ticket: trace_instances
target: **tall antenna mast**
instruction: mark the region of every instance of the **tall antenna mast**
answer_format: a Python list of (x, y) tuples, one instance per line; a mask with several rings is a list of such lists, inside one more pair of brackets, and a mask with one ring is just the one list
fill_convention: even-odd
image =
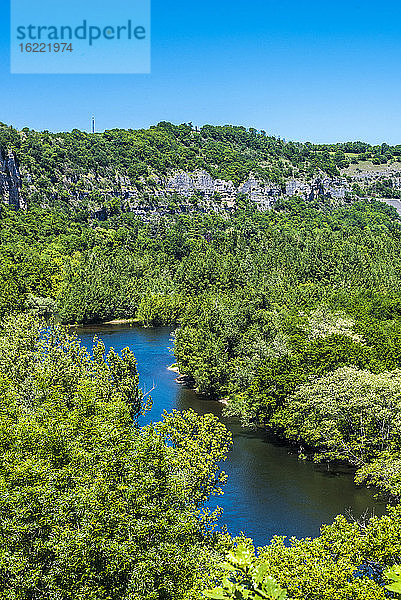
[(96, 133), (95, 132), (95, 118), (96, 117), (92, 116), (92, 134)]

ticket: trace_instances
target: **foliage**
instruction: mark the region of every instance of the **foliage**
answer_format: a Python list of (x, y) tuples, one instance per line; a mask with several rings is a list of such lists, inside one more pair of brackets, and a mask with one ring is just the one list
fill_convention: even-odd
[(394, 566), (385, 570), (383, 574), (385, 578), (391, 580), (392, 584), (386, 585), (386, 589), (394, 593), (399, 597), (401, 596), (401, 569), (400, 565), (394, 565)]
[(139, 304), (136, 315), (138, 320), (145, 326), (161, 326), (165, 325), (178, 324), (184, 311), (184, 300), (182, 296), (178, 295), (171, 295), (149, 294), (143, 296)]
[(285, 588), (293, 599), (328, 600), (383, 600), (388, 597), (383, 585), (383, 572), (388, 566), (398, 563), (401, 550), (400, 512), (398, 508), (390, 510), (389, 514), (381, 518), (375, 517), (366, 522), (349, 522), (342, 516), (337, 517), (333, 524), (323, 526), (319, 537), (300, 540), (292, 538), (289, 545), (284, 543), (284, 538), (275, 537), (270, 545), (259, 549), (259, 560), (267, 567), (267, 571)]
[(370, 372), (349, 367), (344, 367), (311, 383), (300, 386), (295, 393), (287, 398), (282, 407), (274, 414), (274, 421), (277, 427), (283, 427), (285, 435), (288, 439), (297, 439), (305, 442), (308, 447), (320, 449), (319, 457), (326, 459), (343, 459), (359, 467), (386, 449), (396, 445), (401, 433), (401, 372), (397, 370), (389, 373), (374, 374)]
[(209, 590), (203, 592), (204, 596), (213, 600), (235, 599), (254, 600), (262, 599), (273, 600), (284, 600), (288, 598), (285, 590), (279, 586), (275, 579), (267, 574), (267, 564), (259, 562), (258, 564), (253, 551), (243, 543), (239, 543), (233, 551), (229, 552), (225, 563), (222, 565), (228, 575), (223, 576), (222, 586)]
[[(91, 356), (75, 337), (59, 327), (44, 329), (29, 317), (5, 320), (0, 336), (0, 591), (0, 597), (15, 600), (48, 598), (177, 600), (190, 597), (199, 586), (204, 586), (214, 559), (227, 544), (224, 537), (212, 533), (214, 515), (202, 512), (202, 507), (209, 494), (217, 491), (224, 479), (216, 464), (225, 457), (230, 441), (223, 425), (213, 416), (200, 417), (192, 412), (164, 416), (162, 423), (142, 428), (138, 427), (138, 417), (146, 408), (138, 383), (135, 358), (127, 348), (118, 356), (112, 349), (106, 356), (103, 342), (96, 340)], [(194, 428), (198, 429), (198, 436), (193, 435)]]
[(269, 593), (263, 589), (261, 583), (267, 580), (267, 587), (272, 586), (278, 598), (290, 596), (295, 600), (384, 600), (389, 597), (385, 587), (389, 579), (399, 586), (399, 562), (401, 554), (401, 529), (400, 506), (389, 508), (389, 513), (381, 518), (373, 517), (359, 521), (348, 521), (344, 516), (338, 516), (332, 525), (322, 525), (320, 536), (312, 538), (286, 540), (282, 537), (275, 536), (269, 545), (258, 549), (257, 555), (250, 540), (240, 538), (237, 542), (237, 546), (228, 553), (228, 560), (222, 566), (222, 572), (218, 580), (220, 584), (204, 593), (206, 597), (218, 599), (231, 598), (270, 598)]

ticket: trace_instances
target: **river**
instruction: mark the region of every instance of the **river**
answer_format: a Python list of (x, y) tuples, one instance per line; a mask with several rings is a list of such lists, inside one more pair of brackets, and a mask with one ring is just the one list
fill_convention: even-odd
[(176, 374), (166, 368), (175, 360), (169, 348), (173, 345), (171, 338), (171, 328), (147, 328), (120, 326), (84, 327), (78, 331), (79, 336), (85, 346), (91, 348), (94, 334), (103, 339), (106, 349), (113, 347), (117, 351), (129, 346), (136, 356), (141, 387), (145, 392), (155, 386), (151, 394), (153, 401), (152, 409), (147, 413), (144, 422), (157, 421), (164, 410), (170, 411), (175, 408), (181, 410), (192, 408), (199, 413), (213, 413), (221, 417), (234, 436), (233, 449), (223, 467), (228, 475), (228, 481), (224, 488), (224, 495), (210, 500), (210, 507), (221, 506), (224, 510), (221, 523), (226, 524), (230, 533), (235, 536), (243, 532), (253, 539), (257, 546), (267, 544), (274, 535), (305, 537), (318, 535), (321, 523), (331, 523), (336, 515), (350, 511), (358, 517), (366, 511), (381, 515), (384, 511), (384, 505), (375, 501), (371, 492), (366, 489), (355, 486), (349, 470), (333, 472), (326, 467), (298, 460), (288, 447), (268, 438), (263, 433), (241, 428), (235, 420), (222, 417), (222, 405), (217, 402), (211, 401), (175, 382)]

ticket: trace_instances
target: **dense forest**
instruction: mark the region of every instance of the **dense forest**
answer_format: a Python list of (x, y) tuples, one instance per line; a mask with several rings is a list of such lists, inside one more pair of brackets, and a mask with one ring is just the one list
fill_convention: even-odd
[[(123, 171), (136, 182), (154, 174), (165, 175), (172, 169), (194, 170), (204, 169), (214, 176), (238, 182), (244, 180), (253, 170), (258, 176), (279, 180), (288, 173), (295, 173), (299, 170), (313, 172), (318, 168), (335, 175), (346, 160), (344, 152), (348, 148), (340, 146), (324, 147), (285, 141), (255, 130), (232, 126), (216, 127), (208, 125), (198, 129), (189, 124), (175, 125), (163, 122), (146, 130), (108, 130), (102, 133), (90, 134), (77, 130), (65, 133), (38, 132), (24, 128), (21, 132), (0, 123), (0, 147), (12, 149), (19, 158), (21, 166), (26, 167), (35, 179), (45, 178), (39, 182), (39, 187), (45, 190), (62, 172), (77, 175), (84, 173), (91, 169), (99, 176), (108, 172)], [(383, 163), (401, 155), (401, 147), (371, 147), (363, 144), (354, 148), (363, 160), (368, 154), (371, 158), (381, 157)]]
[(145, 224), (126, 213), (102, 223), (81, 223), (48, 211), (14, 211), (4, 207), (1, 219), (1, 314), (6, 315), (25, 310), (40, 317), (56, 316), (64, 323), (93, 323), (116, 319), (133, 319), (145, 325), (177, 325), (175, 350), (181, 374), (188, 376), (199, 391), (215, 398), (227, 397), (229, 414), (238, 415), (245, 423), (266, 427), (296, 444), (302, 453), (320, 460), (345, 460), (358, 467), (357, 478), (377, 486), (394, 496), (400, 495), (401, 475), (397, 440), (400, 433), (399, 404), (401, 353), (401, 225), (393, 209), (379, 203), (354, 203), (351, 208), (326, 209), (294, 199), (277, 204), (272, 212), (258, 213), (249, 204), (229, 219), (214, 214), (182, 217)]
[[(50, 134), (0, 127), (0, 146), (11, 147), (41, 185), (26, 211), (0, 207), (0, 441), (2, 448), (0, 464), (0, 597), (9, 600), (125, 599), (170, 600), (209, 598), (296, 598), (312, 600), (387, 599), (388, 569), (401, 562), (401, 223), (395, 209), (375, 200), (335, 206), (294, 197), (280, 199), (270, 211), (260, 212), (250, 200), (242, 196), (231, 215), (215, 212), (165, 216), (145, 222), (129, 211), (110, 210), (101, 222), (82, 209), (58, 205), (47, 191), (69, 171), (133, 169), (132, 178), (176, 168), (212, 170), (216, 176), (241, 179), (264, 163), (271, 179), (273, 169), (320, 169), (337, 172), (341, 152), (386, 162), (397, 159), (399, 147), (338, 144), (330, 147), (288, 143), (252, 129), (160, 125), (145, 132), (108, 131), (93, 140), (85, 133)], [(139, 391), (135, 360), (130, 352), (106, 354), (100, 340), (89, 353), (63, 325), (103, 322), (121, 318), (146, 326), (169, 325), (175, 329), (175, 353), (181, 376), (202, 394), (227, 401), (226, 411), (251, 426), (264, 428), (292, 444), (301, 458), (353, 465), (358, 483), (368, 485), (392, 503), (385, 517), (352, 523), (340, 516), (315, 539), (285, 541), (278, 537), (255, 555), (251, 541), (213, 532), (216, 516), (203, 509), (209, 495), (220, 492), (225, 478), (218, 465), (230, 448), (230, 436), (218, 419), (189, 412), (166, 415), (161, 423), (141, 429), (137, 420), (149, 399)]]
[(318, 168), (330, 174), (339, 174), (339, 170), (353, 162), (372, 160), (374, 164), (385, 164), (401, 157), (401, 145), (393, 146), (384, 143), (376, 146), (361, 142), (354, 142), (331, 144), (316, 144), (287, 141), (255, 129), (229, 125), (223, 126), (206, 125), (200, 128), (194, 127), (191, 123), (178, 125), (167, 122), (162, 122), (145, 130), (129, 130), (113, 129), (92, 135), (76, 129), (70, 132), (53, 133), (48, 131), (38, 132), (25, 127), (21, 132), (0, 122), (0, 146), (16, 151), (23, 165), (29, 167), (33, 175), (51, 178), (50, 173), (56, 173), (62, 168), (78, 173), (91, 167), (100, 174), (108, 169), (126, 169), (130, 176), (137, 178), (155, 173), (166, 174), (173, 168), (187, 170), (204, 169), (217, 177), (240, 181), (256, 168), (258, 176), (279, 178), (286, 175), (286, 169), (290, 169), (293, 174), (303, 171), (312, 173)]
[(138, 418), (150, 400), (139, 391), (135, 358), (128, 349), (120, 356), (111, 350), (106, 356), (104, 345), (99, 340), (90, 355), (73, 336), (61, 328), (44, 329), (29, 315), (3, 320), (0, 337), (0, 488), (0, 598), (20, 600), (50, 598), (113, 599), (197, 598), (208, 577), (217, 569), (214, 562), (229, 546), (228, 536), (213, 534), (213, 516), (202, 510), (205, 499), (211, 493), (218, 493), (225, 476), (217, 470), (217, 462), (225, 458), (231, 439), (223, 425), (210, 415), (201, 418), (193, 412), (168, 414), (158, 425), (139, 428)]

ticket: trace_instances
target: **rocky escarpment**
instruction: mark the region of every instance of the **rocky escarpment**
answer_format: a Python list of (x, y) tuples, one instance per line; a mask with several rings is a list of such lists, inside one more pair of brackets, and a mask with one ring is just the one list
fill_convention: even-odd
[[(61, 201), (77, 209), (86, 207), (95, 218), (103, 219), (115, 208), (133, 212), (139, 216), (146, 218), (152, 214), (187, 213), (195, 210), (202, 211), (230, 212), (235, 209), (239, 197), (246, 196), (254, 202), (258, 210), (269, 210), (275, 202), (283, 198), (296, 195), (306, 200), (323, 200), (342, 203), (353, 188), (346, 177), (329, 177), (323, 174), (310, 179), (289, 179), (280, 185), (273, 181), (262, 181), (251, 175), (247, 180), (237, 185), (232, 181), (214, 178), (206, 171), (201, 170), (190, 173), (183, 171), (175, 171), (164, 177), (157, 176), (149, 177), (145, 180), (133, 182), (126, 173), (117, 173), (101, 176), (92, 172), (70, 175), (64, 173), (61, 180), (53, 180), (42, 194), (42, 206), (49, 207)], [(12, 152), (0, 154), (0, 194), (4, 202), (16, 208), (26, 208), (26, 203), (21, 195), (22, 180), (24, 180), (27, 199), (39, 195), (40, 189), (34, 177), (24, 168), (20, 174), (15, 157)]]
[(196, 195), (208, 203), (219, 204), (223, 207), (233, 208), (239, 195), (245, 195), (254, 201), (259, 209), (269, 209), (274, 202), (283, 197), (297, 195), (306, 200), (312, 200), (320, 198), (335, 199), (344, 199), (351, 189), (347, 179), (339, 177), (335, 178), (321, 177), (314, 178), (309, 181), (292, 179), (287, 181), (284, 186), (271, 181), (261, 181), (251, 176), (249, 179), (237, 186), (233, 182), (219, 179), (214, 179), (205, 170), (193, 173), (177, 172), (164, 179), (156, 179), (153, 194), (158, 197), (163, 198), (174, 195), (178, 195), (183, 198), (190, 198)]
[(198, 171), (193, 173), (183, 172), (175, 172), (164, 178), (155, 177), (150, 187), (146, 186), (140, 191), (130, 186), (125, 177), (123, 189), (120, 195), (122, 207), (137, 214), (145, 219), (153, 214), (184, 213), (199, 211), (230, 212), (236, 209), (239, 197), (246, 196), (254, 202), (257, 209), (261, 211), (269, 210), (278, 200), (291, 196), (296, 195), (306, 200), (323, 200), (336, 203), (343, 202), (351, 191), (351, 187), (346, 178), (317, 177), (309, 181), (292, 179), (281, 185), (271, 181), (261, 181), (252, 176), (237, 186), (231, 181), (215, 179), (208, 173), (204, 171)]
[(366, 170), (358, 169), (353, 173), (352, 178), (353, 182), (358, 184), (365, 188), (374, 188), (377, 184), (384, 183), (395, 190), (401, 190), (401, 171), (399, 167), (390, 166), (385, 168), (373, 170)]
[[(336, 201), (343, 201), (352, 188), (346, 178), (339, 177), (331, 178), (324, 175), (307, 180), (289, 179), (280, 185), (273, 181), (262, 181), (251, 175), (247, 180), (237, 185), (232, 181), (214, 178), (206, 171), (200, 170), (191, 173), (183, 171), (175, 171), (164, 177), (155, 175), (141, 181), (132, 181), (126, 173), (115, 173), (108, 176), (89, 172), (80, 175), (64, 173), (61, 180), (50, 182), (42, 196), (42, 205), (46, 208), (59, 201), (66, 202), (74, 208), (86, 207), (96, 218), (106, 218), (107, 214), (113, 207), (133, 212), (143, 217), (154, 212), (161, 214), (199, 211), (234, 211), (240, 196), (245, 196), (251, 199), (259, 210), (269, 210), (278, 199), (296, 195), (306, 200), (322, 199)], [(40, 188), (32, 175), (24, 167), (20, 173), (14, 155), (10, 152), (5, 156), (1, 155), (0, 191), (3, 201), (17, 208), (26, 207), (21, 194), (21, 184), (24, 179), (27, 198), (38, 196)]]
[(3, 154), (0, 148), (0, 196), (5, 203), (17, 209), (25, 208), (25, 203), (21, 193), (21, 189), (22, 185), (21, 178), (14, 154), (10, 151), (4, 154)]
[(307, 182), (293, 179), (288, 181), (286, 184), (285, 193), (286, 196), (292, 196), (296, 195), (310, 201), (322, 198), (337, 200), (343, 200), (350, 191), (351, 189), (347, 179), (342, 177), (336, 177), (332, 178), (322, 176), (324, 177), (317, 177)]
[(160, 197), (177, 194), (185, 199), (198, 194), (206, 203), (218, 204), (223, 208), (234, 208), (239, 195), (244, 195), (254, 201), (259, 210), (268, 210), (278, 199), (295, 195), (299, 196), (306, 200), (326, 199), (343, 201), (351, 190), (349, 182), (343, 177), (330, 178), (326, 176), (316, 177), (308, 181), (304, 180), (290, 179), (283, 186), (271, 181), (261, 181), (252, 176), (246, 181), (237, 186), (231, 181), (226, 181), (212, 178), (208, 173), (201, 171), (192, 174), (188, 173), (176, 173), (165, 179), (157, 181), (155, 193)]

